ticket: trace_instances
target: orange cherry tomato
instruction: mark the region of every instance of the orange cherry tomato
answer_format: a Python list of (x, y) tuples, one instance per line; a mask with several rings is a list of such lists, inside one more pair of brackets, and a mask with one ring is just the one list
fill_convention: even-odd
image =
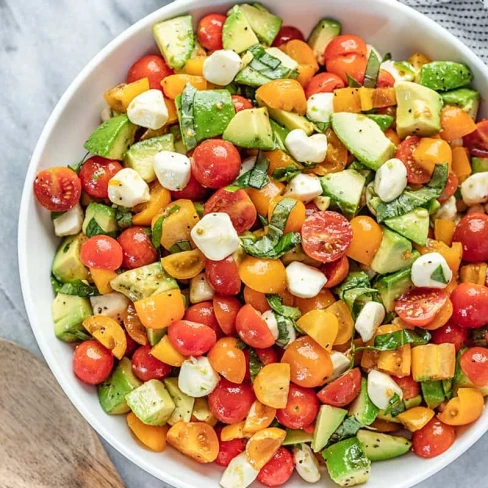
[(254, 290), (263, 293), (283, 293), (286, 288), (286, 274), (285, 267), (280, 260), (270, 260), (257, 258), (250, 256), (246, 256), (239, 266), (239, 275), (243, 283)]
[(340, 77), (332, 73), (322, 73), (315, 75), (307, 86), (305, 92), (307, 99), (311, 97), (312, 95), (320, 93), (332, 93), (336, 89), (345, 87), (344, 83)]
[(335, 302), (335, 298), (330, 291), (326, 289), (322, 289), (316, 297), (306, 299), (295, 297), (294, 304), (304, 314), (313, 310), (319, 309), (325, 309), (331, 305)]
[(170, 428), (167, 434), (167, 442), (173, 447), (189, 457), (200, 463), (211, 463), (217, 458), (219, 451), (219, 441), (215, 430), (208, 424), (201, 422), (178, 422)]
[(345, 56), (340, 56), (327, 61), (326, 65), (328, 72), (335, 74), (341, 78), (344, 82), (348, 82), (348, 75), (362, 85), (364, 79), (367, 62), (367, 56), (356, 54), (349, 54)]
[(256, 396), (261, 403), (273, 408), (285, 408), (287, 404), (288, 393), (290, 385), (291, 371), (290, 364), (283, 363), (271, 363), (263, 367), (259, 372), (254, 381), (253, 386)]
[(282, 194), (286, 186), (282, 183), (271, 179), (269, 183), (259, 190), (254, 188), (249, 188), (246, 190), (258, 213), (263, 216), (267, 216), (270, 203), (273, 198), (277, 196)]
[(269, 427), (275, 418), (276, 413), (276, 409), (263, 404), (257, 399), (252, 405), (244, 424), (244, 432), (247, 434), (252, 434), (268, 427)]
[(218, 295), (215, 295), (213, 299), (213, 307), (217, 322), (222, 330), (227, 335), (235, 335), (235, 321), (238, 313), (242, 306), (239, 300), (234, 297), (226, 297)]
[(364, 40), (358, 36), (347, 34), (336, 36), (327, 46), (324, 53), (324, 57), (325, 61), (341, 56), (352, 54), (357, 54), (366, 56), (367, 52), (367, 46)]
[(236, 330), (240, 338), (247, 344), (252, 347), (264, 348), (274, 346), (275, 340), (266, 322), (262, 317), (260, 313), (250, 305), (247, 304), (242, 307), (238, 313), (236, 319)]
[[(306, 207), (302, 202), (297, 200), (295, 205), (289, 214), (284, 230), (284, 233), (295, 232), (299, 232), (305, 220), (306, 216)], [(270, 222), (274, 210), (278, 203), (285, 198), (289, 199), (289, 197), (278, 196), (270, 200), (268, 212), (268, 219)]]
[(238, 346), (237, 338), (232, 337), (224, 337), (216, 342), (216, 343), (208, 353), (208, 358), (214, 370), (222, 376), (233, 383), (239, 384), (243, 382), (246, 372), (246, 358), (243, 352)]
[(249, 440), (246, 446), (246, 455), (249, 462), (254, 469), (259, 471), (268, 463), (281, 446), (286, 436), (286, 431), (275, 427), (269, 427), (271, 428), (264, 429), (254, 434)]
[(330, 263), (325, 263), (321, 265), (320, 269), (325, 275), (327, 279), (326, 288), (332, 288), (338, 285), (345, 279), (349, 272), (349, 261), (347, 256), (343, 256), (337, 260)]
[(74, 171), (66, 167), (54, 167), (42, 171), (38, 173), (34, 182), (34, 193), (38, 201), (43, 207), (52, 212), (61, 212), (69, 210), (80, 200), (82, 187), (80, 178)]
[(467, 425), (477, 420), (483, 412), (485, 405), (482, 393), (477, 388), (459, 388), (457, 392), (457, 397), (451, 399), (446, 406), (443, 412), (438, 415), (439, 420), (448, 425), (457, 426)]
[(369, 266), (380, 246), (382, 239), (382, 229), (373, 218), (366, 216), (357, 216), (350, 221), (353, 237), (350, 245), (345, 254), (352, 259), (364, 265)]
[(243, 294), (245, 303), (249, 304), (261, 313), (263, 313), (271, 309), (264, 293), (258, 292), (245, 285)]
[(447, 324), (451, 318), (453, 314), (453, 305), (450, 299), (448, 299), (445, 304), (442, 308), (436, 315), (433, 321), (427, 325), (422, 328), (431, 331), (437, 330)]
[(141, 322), (137, 314), (133, 303), (130, 303), (126, 310), (122, 315), (123, 321), (124, 326), (129, 336), (137, 343), (144, 346), (144, 345), (148, 344), (148, 341), (146, 329)]
[(166, 445), (167, 434), (169, 427), (168, 425), (160, 426), (154, 426), (145, 424), (135, 416), (134, 412), (130, 412), (126, 418), (128, 426), (136, 438), (146, 447), (156, 452), (164, 452)]

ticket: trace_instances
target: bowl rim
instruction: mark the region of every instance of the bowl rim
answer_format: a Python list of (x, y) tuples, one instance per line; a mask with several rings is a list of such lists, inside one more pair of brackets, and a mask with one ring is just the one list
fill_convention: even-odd
[[(27, 217), (30, 200), (32, 196), (32, 184), (43, 153), (59, 117), (84, 81), (97, 66), (111, 53), (138, 31), (148, 27), (158, 21), (176, 15), (180, 15), (178, 11), (193, 10), (199, 0), (174, 0), (173, 2), (158, 9), (142, 18), (120, 33), (95, 55), (83, 68), (69, 85), (52, 111), (43, 128), (31, 157), (23, 186), (19, 217), (17, 242), (18, 248), (18, 261), (21, 287), (24, 303), (31, 328), (41, 351), (49, 367), (66, 395), (78, 411), (97, 433), (122, 455), (137, 466), (158, 479), (168, 483), (177, 488), (194, 488), (194, 485), (187, 483), (168, 473), (163, 472), (134, 451), (127, 445), (119, 441), (116, 435), (95, 418), (90, 409), (78, 398), (78, 394), (73, 390), (71, 381), (56, 365), (53, 352), (45, 338), (38, 323), (36, 312), (29, 286), (29, 276), (26, 257), (28, 237), (28, 226)], [(459, 39), (433, 20), (413, 8), (395, 0), (374, 0), (378, 4), (398, 15), (404, 13), (414, 20), (419, 20), (435, 33), (446, 40), (448, 44), (456, 46), (466, 63), (471, 66), (475, 65), (488, 79), (488, 66), (467, 46)], [(409, 488), (425, 480), (453, 462), (479, 440), (488, 429), (488, 414), (480, 428), (478, 420), (478, 428), (469, 428), (444, 455), (431, 460), (408, 481), (397, 486), (397, 488)], [(245, 0), (236, 0), (235, 3), (243, 3)]]

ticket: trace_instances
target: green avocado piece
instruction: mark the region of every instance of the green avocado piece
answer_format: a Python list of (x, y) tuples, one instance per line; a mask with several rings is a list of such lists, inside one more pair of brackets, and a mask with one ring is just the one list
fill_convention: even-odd
[(167, 421), (168, 425), (173, 425), (181, 421), (186, 422), (190, 422), (195, 401), (195, 398), (188, 396), (179, 389), (178, 384), (178, 378), (171, 377), (173, 378), (166, 378), (163, 380), (164, 384), (175, 404), (175, 409)]
[(475, 90), (470, 89), (466, 88), (460, 88), (455, 90), (442, 93), (441, 94), (443, 100), (445, 105), (452, 105), (457, 106), (469, 113), (473, 120), (477, 119), (478, 110), (480, 105), (480, 93)]
[(444, 91), (453, 90), (467, 85), (472, 82), (473, 76), (469, 68), (465, 65), (460, 63), (449, 61), (433, 61), (422, 66), (418, 76), (418, 83), (431, 89), (437, 91)]
[(52, 266), (52, 272), (56, 279), (64, 283), (73, 282), (79, 280), (86, 280), (88, 277), (88, 270), (81, 261), (80, 254), (81, 245), (84, 239), (83, 234), (77, 234), (79, 235), (66, 237), (62, 242), (55, 255)]
[(234, 50), (235, 52), (239, 54), (249, 49), (250, 47), (259, 43), (258, 38), (254, 32), (245, 14), (239, 5), (235, 5), (229, 12), (223, 27), (222, 36), (223, 45), (224, 49)]
[(341, 34), (342, 27), (340, 23), (331, 19), (324, 18), (320, 20), (316, 26), (313, 29), (307, 41), (309, 45), (312, 49), (319, 64), (324, 65), (324, 53), (327, 46), (334, 38)]
[(305, 117), (298, 114), (278, 109), (272, 109), (268, 107), (269, 116), (276, 122), (290, 131), (297, 129), (302, 129), (309, 137), (314, 131), (314, 125)]
[(82, 228), (83, 233), (89, 237), (92, 237), (96, 235), (108, 235), (116, 238), (118, 227), (116, 216), (116, 210), (112, 207), (99, 203), (93, 202), (88, 205), (86, 210), (85, 217)]
[(421, 395), (418, 395), (414, 397), (406, 400), (404, 400), (405, 410), (408, 410), (415, 407), (420, 406), (423, 400)]
[(471, 162), (473, 174), (475, 173), (488, 172), (488, 158), (485, 158), (473, 157)]
[(392, 158), (395, 151), (395, 146), (385, 135), (377, 123), (370, 119), (366, 115), (341, 112), (332, 114), (331, 119), (332, 127), (337, 136), (341, 141), (360, 162), (369, 168), (376, 170), (388, 160)]
[(367, 380), (364, 378), (362, 378), (361, 383), (361, 389), (359, 394), (349, 408), (349, 415), (357, 420), (361, 424), (365, 426), (373, 423), (376, 418), (378, 414), (379, 410), (371, 401), (368, 395), (367, 390)]
[(160, 342), (163, 336), (167, 333), (167, 329), (156, 329), (146, 328), (147, 335), (149, 344), (153, 346)]
[(434, 409), (438, 407), (445, 399), (445, 395), (443, 386), (442, 381), (421, 381), (421, 388), (423, 397), (426, 403), (429, 408)]
[(357, 436), (363, 451), (367, 458), (372, 462), (389, 460), (406, 454), (411, 448), (412, 444), (409, 440), (403, 437), (384, 434), (362, 429), (358, 431)]
[(373, 285), (379, 292), (383, 303), (387, 312), (392, 312), (395, 308), (395, 302), (400, 296), (414, 288), (414, 286), (411, 280), (411, 268), (405, 268), (395, 273), (382, 276)]
[(310, 443), (313, 439), (313, 435), (308, 433), (303, 430), (297, 430), (287, 429), (287, 433), (284, 441), (282, 446), (287, 446), (299, 444), (304, 443)]
[(429, 219), (429, 212), (423, 208), (418, 208), (401, 216), (385, 219), (384, 224), (399, 234), (422, 246), (426, 244), (428, 235), (430, 222)]
[(84, 148), (92, 154), (104, 157), (108, 159), (123, 160), (124, 156), (128, 149), (133, 143), (137, 126), (130, 122), (126, 114), (121, 114), (103, 123), (93, 132), (85, 143)]
[(73, 295), (67, 295), (58, 293), (53, 302), (52, 307), (52, 316), (54, 324), (54, 328), (55, 336), (64, 342), (71, 343), (89, 339), (90, 336), (85, 329), (82, 324), (84, 320), (93, 314), (92, 308), (88, 298), (80, 297)]
[(320, 452), (328, 443), (330, 438), (343, 421), (347, 414), (347, 410), (327, 405), (321, 405), (316, 421), (311, 447), (314, 452)]
[(97, 390), (100, 404), (103, 410), (108, 414), (116, 415), (128, 413), (130, 410), (125, 398), (127, 394), (142, 385), (142, 381), (137, 378), (132, 371), (132, 363), (127, 357), (123, 357), (109, 378), (98, 386)]
[(241, 10), (255, 34), (258, 37), (259, 41), (267, 45), (271, 45), (272, 44), (280, 29), (282, 24), (282, 19), (272, 14), (260, 4), (254, 3), (252, 5), (246, 4), (239, 5)]

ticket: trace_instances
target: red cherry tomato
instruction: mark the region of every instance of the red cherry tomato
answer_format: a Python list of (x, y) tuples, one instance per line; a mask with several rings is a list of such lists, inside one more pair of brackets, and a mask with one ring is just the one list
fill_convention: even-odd
[(458, 224), (455, 230), (453, 237), (453, 242), (461, 242), (463, 249), (463, 260), (469, 262), (477, 262), (488, 261), (488, 216), (481, 213), (471, 213), (464, 216)]
[(414, 136), (408, 136), (397, 148), (395, 155), (395, 158), (400, 159), (407, 169), (407, 181), (411, 184), (424, 184), (430, 181), (430, 176), (428, 172), (416, 163), (416, 162), (413, 158), (413, 154), (420, 142), (420, 137)]
[(481, 285), (466, 283), (461, 283), (455, 288), (450, 297), (453, 305), (453, 310), (452, 321), (459, 326), (469, 328), (478, 328), (488, 324), (488, 287)]
[(460, 361), (460, 365), (462, 370), (468, 378), (475, 386), (484, 387), (488, 385), (488, 349), (481, 347), (472, 347), (462, 354)]
[(422, 327), (432, 322), (437, 314), (447, 302), (448, 297), (445, 291), (438, 289), (415, 288), (401, 296), (396, 302), (395, 311), (403, 321), (410, 325), (418, 327)]
[(216, 295), (213, 299), (213, 305), (216, 318), (219, 325), (222, 330), (226, 335), (230, 336), (234, 335), (236, 331), (235, 328), (236, 318), (239, 311), (242, 307), (240, 301), (236, 298)]
[(485, 119), (477, 123), (477, 130), (463, 138), (463, 145), (469, 149), (471, 155), (475, 157), (488, 158), (488, 119)]
[(34, 193), (38, 201), (43, 207), (52, 212), (63, 212), (70, 209), (79, 202), (81, 195), (81, 182), (77, 174), (71, 169), (64, 167), (54, 167), (42, 171), (38, 173), (34, 182)]
[(317, 395), (318, 398), (322, 403), (336, 407), (342, 408), (350, 404), (359, 394), (361, 387), (361, 372), (359, 368), (354, 368), (324, 387)]
[(232, 95), (232, 100), (236, 113), (247, 109), (252, 109), (253, 105), (250, 100), (239, 95)]
[(276, 415), (277, 420), (283, 425), (291, 429), (301, 429), (311, 424), (315, 421), (319, 410), (319, 402), (313, 389), (296, 385), (292, 383), (289, 390), (287, 404), (286, 408), (277, 410)]
[(395, 79), (388, 71), (384, 70), (380, 70), (377, 82), (377, 88), (382, 88), (393, 87), (395, 83)]
[(150, 354), (152, 346), (146, 345), (137, 349), (133, 355), (132, 360), (132, 371), (139, 379), (145, 382), (153, 379), (160, 380), (164, 379), (171, 373), (172, 367), (159, 360)]
[(92, 237), (82, 244), (80, 252), (80, 258), (83, 264), (90, 268), (110, 270), (115, 270), (121, 267), (123, 260), (123, 251), (121, 246), (116, 240), (111, 237), (103, 235), (100, 235)]
[(247, 416), (252, 405), (256, 398), (252, 386), (246, 383), (240, 384), (231, 383), (227, 379), (222, 378), (216, 388), (209, 394), (208, 399), (209, 408), (215, 417), (221, 422), (228, 424), (232, 424), (240, 422)]
[(226, 20), (226, 16), (221, 14), (208, 14), (200, 20), (197, 29), (197, 34), (199, 42), (204, 48), (211, 51), (223, 49), (222, 38), (222, 34), (223, 26)]
[(107, 379), (110, 375), (114, 364), (114, 358), (111, 352), (97, 341), (93, 339), (84, 342), (80, 344), (75, 348), (73, 356), (73, 370), (75, 375), (84, 383), (92, 385), (96, 385), (101, 383)]
[(321, 265), (320, 269), (325, 275), (327, 279), (326, 288), (332, 288), (338, 285), (345, 279), (348, 274), (349, 270), (349, 259), (345, 255), (335, 261)]
[(432, 338), (432, 342), (435, 344), (451, 343), (455, 345), (457, 353), (467, 342), (468, 338), (468, 332), (466, 328), (459, 327), (450, 321), (444, 326), (431, 332)]
[(216, 139), (212, 139), (203, 142), (195, 149), (192, 159), (192, 171), (195, 177), (202, 186), (209, 188), (220, 188), (231, 184), (237, 177), (239, 173), (241, 165), (241, 159), (238, 151), (234, 145), (226, 141)]
[(292, 454), (284, 447), (280, 447), (271, 459), (265, 465), (260, 471), (256, 480), (268, 487), (276, 487), (285, 484), (290, 478), (294, 470), (294, 462)]
[(238, 190), (234, 192), (227, 191), (225, 188), (221, 188), (212, 195), (205, 204), (204, 211), (204, 215), (220, 212), (227, 213), (231, 219), (232, 223), (238, 234), (241, 234), (251, 229), (255, 222), (257, 217), (257, 212), (256, 208), (247, 194), (243, 189)]
[(184, 320), (186, 320), (203, 324), (209, 327), (215, 331), (217, 338), (220, 338), (222, 335), (222, 331), (218, 323), (216, 316), (214, 312), (214, 307), (212, 301), (205, 301), (197, 304), (191, 305), (185, 313)]
[(79, 173), (83, 191), (93, 198), (102, 199), (108, 199), (108, 183), (111, 178), (121, 170), (123, 169), (122, 165), (117, 161), (111, 160), (98, 156), (93, 156), (83, 164)]
[(455, 194), (459, 186), (459, 182), (458, 178), (454, 172), (450, 172), (444, 189), (440, 196), (438, 197), (438, 201), (442, 204), (444, 203), (451, 197)]
[(424, 458), (432, 458), (442, 454), (450, 448), (454, 442), (456, 437), (456, 432), (454, 427), (445, 424), (436, 418), (434, 417), (430, 422), (421, 429), (413, 433), (413, 452), (418, 456)]
[(209, 191), (209, 190), (203, 187), (197, 180), (193, 174), (191, 174), (189, 181), (186, 187), (179, 191), (172, 191), (171, 194), (173, 200), (184, 199), (188, 199), (194, 201), (200, 201), (205, 199)]
[(225, 259), (220, 261), (215, 261), (207, 260), (205, 272), (207, 280), (216, 293), (220, 295), (229, 296), (237, 295), (241, 289), (241, 280), (238, 273), (238, 267), (232, 256), (230, 256)]
[(131, 83), (140, 79), (148, 78), (150, 87), (152, 89), (157, 89), (162, 90), (161, 81), (166, 77), (174, 73), (172, 69), (168, 67), (165, 61), (161, 56), (153, 55), (146, 55), (135, 62), (129, 70), (127, 78), (127, 83)]
[(266, 322), (255, 308), (248, 304), (245, 304), (239, 311), (236, 317), (236, 330), (240, 338), (248, 345), (254, 348), (264, 348), (274, 346), (275, 340)]
[(403, 399), (408, 400), (417, 397), (420, 393), (420, 384), (414, 380), (412, 376), (399, 377), (393, 376), (394, 381), (399, 385), (403, 392)]
[(320, 93), (332, 93), (335, 89), (344, 88), (345, 85), (342, 79), (338, 76), (336, 74), (323, 72), (314, 76), (306, 87), (305, 92), (307, 99), (311, 97), (312, 95)]
[(127, 331), (125, 331), (126, 341), (127, 343), (125, 355), (126, 357), (131, 358), (135, 352), (140, 346), (134, 339), (128, 335)]
[(267, 347), (269, 348), (256, 348), (255, 351), (259, 359), (263, 365), (267, 365), (272, 363), (276, 363), (279, 361), (278, 356), (276, 349), (272, 347)]
[(308, 217), (314, 213), (317, 212), (321, 211), (320, 210), (316, 205), (314, 202), (310, 202), (305, 205), (306, 211), (305, 215)]
[(122, 246), (123, 252), (123, 268), (128, 269), (132, 269), (147, 265), (157, 261), (159, 257), (158, 253), (152, 244), (151, 240), (143, 227), (130, 227), (123, 231), (117, 239), (118, 243)]
[(184, 356), (188, 356), (198, 357), (208, 352), (216, 343), (216, 332), (206, 325), (186, 320), (179, 320), (172, 323), (168, 328), (168, 336), (169, 340), (175, 349)]
[(227, 467), (231, 461), (245, 450), (246, 443), (246, 439), (239, 439), (237, 438), (230, 441), (221, 441), (221, 435), (222, 427), (218, 427), (215, 429), (218, 435), (219, 443), (219, 452), (217, 457), (215, 463), (221, 466)]
[(336, 74), (338, 76), (346, 83), (348, 82), (348, 75), (361, 84), (364, 82), (365, 73), (367, 64), (367, 56), (356, 54), (349, 54), (347, 55), (333, 58), (327, 61), (326, 66), (328, 72)]
[(354, 54), (365, 56), (367, 55), (367, 47), (365, 41), (358, 36), (354, 35), (345, 34), (338, 36), (329, 42), (324, 52), (324, 57), (325, 61), (342, 56)]
[(325, 211), (314, 213), (305, 220), (301, 230), (302, 244), (304, 252), (310, 257), (318, 261), (325, 263), (336, 261), (344, 255), (352, 240), (352, 228), (348, 220), (343, 216), (337, 212)]
[(298, 28), (291, 26), (282, 26), (275, 39), (272, 46), (277, 47), (287, 43), (292, 40), (298, 40), (305, 41), (304, 36), (302, 32)]

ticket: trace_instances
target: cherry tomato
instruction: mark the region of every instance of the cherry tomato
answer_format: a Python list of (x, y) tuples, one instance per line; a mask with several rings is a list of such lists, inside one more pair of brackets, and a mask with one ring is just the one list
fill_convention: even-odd
[(367, 55), (367, 47), (365, 41), (361, 38), (355, 35), (344, 34), (338, 36), (331, 41), (330, 41), (325, 50), (324, 55), (325, 61), (345, 55), (354, 54), (365, 56)]
[(440, 196), (438, 197), (438, 201), (442, 204), (444, 203), (451, 197), (455, 194), (459, 186), (459, 182), (458, 178), (454, 172), (450, 172), (444, 189)]
[(267, 347), (269, 348), (256, 348), (255, 351), (257, 355), (261, 362), (264, 366), (269, 364), (278, 362), (278, 355), (275, 348), (271, 347)]
[(322, 403), (336, 407), (342, 408), (350, 404), (359, 394), (361, 387), (361, 372), (359, 368), (354, 368), (324, 387), (317, 395), (318, 398)]
[(442, 454), (450, 448), (454, 442), (456, 437), (456, 432), (454, 427), (445, 424), (436, 418), (434, 417), (430, 422), (421, 429), (413, 433), (413, 452), (418, 456), (424, 458), (432, 458)]
[(310, 257), (318, 261), (325, 263), (336, 261), (344, 255), (352, 240), (352, 227), (346, 218), (337, 212), (326, 211), (324, 212), (316, 212), (305, 220), (301, 230), (302, 244), (304, 252)]
[(208, 399), (209, 408), (215, 417), (221, 422), (228, 424), (232, 424), (240, 422), (247, 416), (252, 405), (256, 398), (252, 386), (246, 383), (240, 384), (234, 384), (224, 378), (222, 378), (216, 388), (209, 394)]
[(300, 40), (305, 41), (304, 36), (301, 31), (297, 28), (292, 26), (282, 26), (275, 39), (272, 46), (277, 47), (287, 43), (291, 40)]
[(254, 348), (264, 348), (274, 346), (275, 340), (266, 322), (262, 317), (260, 313), (250, 305), (246, 303), (239, 311), (236, 317), (236, 330), (240, 338), (248, 345)]
[(277, 420), (283, 425), (291, 429), (301, 429), (311, 424), (316, 419), (319, 409), (319, 402), (313, 389), (301, 387), (294, 384), (290, 384), (286, 408), (277, 410), (276, 415)]
[(450, 321), (442, 327), (431, 332), (432, 338), (432, 342), (435, 344), (451, 343), (455, 345), (457, 353), (467, 342), (468, 338), (468, 331), (466, 328), (460, 327), (456, 325)]
[(411, 184), (424, 184), (430, 181), (430, 175), (426, 170), (416, 163), (413, 157), (413, 154), (420, 142), (420, 137), (414, 136), (408, 136), (397, 148), (395, 155), (395, 158), (400, 159), (407, 169), (407, 181)]
[(488, 119), (485, 119), (477, 123), (477, 130), (463, 138), (463, 145), (469, 149), (471, 155), (475, 157), (488, 158)]
[(207, 260), (205, 272), (207, 280), (216, 293), (226, 296), (230, 296), (237, 295), (240, 291), (242, 285), (238, 272), (238, 266), (231, 255), (225, 259), (220, 261), (215, 261)]
[(133, 355), (140, 345), (129, 335), (127, 331), (125, 331), (126, 341), (127, 345), (126, 346), (125, 356), (131, 359)]
[(127, 78), (127, 83), (131, 83), (140, 79), (148, 78), (150, 87), (152, 89), (162, 89), (161, 85), (161, 81), (168, 76), (174, 73), (172, 69), (168, 67), (165, 61), (161, 56), (155, 55), (146, 55), (135, 62), (129, 70)]
[(216, 333), (208, 326), (201, 323), (193, 322), (186, 320), (179, 320), (172, 323), (168, 328), (168, 337), (170, 342), (177, 351), (184, 356), (188, 356), (198, 357), (208, 352), (216, 344)]
[(100, 235), (92, 237), (82, 244), (80, 252), (80, 258), (84, 265), (90, 268), (109, 270), (115, 270), (121, 267), (123, 260), (123, 251), (121, 246), (116, 240), (111, 237), (103, 235)]
[(453, 291), (450, 298), (452, 302), (454, 311), (452, 317), (453, 322), (461, 327), (472, 328), (478, 328), (488, 324), (488, 287), (481, 285), (466, 283), (461, 283)]
[(396, 302), (395, 311), (403, 321), (410, 325), (420, 327), (425, 326), (432, 322), (437, 314), (447, 302), (448, 297), (445, 291), (438, 289), (415, 288), (401, 296)]
[(388, 71), (384, 70), (380, 70), (377, 82), (377, 88), (382, 88), (393, 87), (395, 83), (395, 79)]
[(325, 72), (315, 75), (306, 87), (305, 92), (307, 99), (311, 97), (312, 95), (320, 93), (332, 93), (335, 89), (344, 88), (345, 85), (342, 79), (335, 74)]
[(453, 242), (461, 242), (463, 249), (463, 260), (469, 262), (477, 262), (488, 261), (488, 216), (481, 213), (471, 213), (464, 216), (458, 224), (455, 230), (453, 237)]
[(73, 356), (73, 370), (75, 375), (84, 383), (92, 385), (100, 384), (110, 376), (114, 363), (114, 358), (111, 352), (96, 340), (92, 339), (84, 342), (80, 344), (75, 348)]
[(366, 56), (357, 54), (348, 54), (348, 55), (336, 57), (329, 60), (326, 64), (328, 72), (333, 73), (340, 77), (345, 83), (348, 81), (348, 75), (361, 84), (364, 82), (365, 73), (367, 64), (367, 60)]
[(222, 38), (222, 34), (223, 26), (226, 20), (226, 16), (221, 14), (213, 13), (215, 14), (208, 14), (200, 20), (197, 29), (197, 34), (200, 44), (206, 49), (212, 51), (223, 49)]
[(468, 378), (475, 386), (484, 387), (488, 385), (488, 349), (481, 347), (472, 347), (462, 354), (460, 361), (460, 365), (462, 370)]
[(252, 109), (253, 105), (250, 100), (246, 98), (239, 95), (232, 95), (232, 100), (236, 113), (247, 109)]
[(173, 201), (180, 199), (186, 199), (194, 201), (200, 201), (205, 199), (209, 191), (209, 190), (203, 187), (197, 180), (193, 174), (191, 173), (189, 181), (187, 185), (184, 189), (177, 191), (172, 191), (171, 194)]
[(215, 331), (217, 338), (222, 337), (222, 331), (220, 327), (215, 314), (214, 309), (213, 303), (210, 301), (205, 301), (190, 306), (185, 313), (184, 320), (186, 320), (203, 324), (209, 327)]
[(221, 466), (227, 467), (231, 461), (245, 450), (246, 443), (246, 439), (241, 439), (237, 438), (230, 441), (221, 441), (221, 435), (222, 427), (218, 427), (214, 430), (216, 430), (218, 436), (219, 442), (219, 453), (215, 461), (215, 463)]
[(210, 188), (220, 188), (231, 184), (237, 178), (240, 171), (241, 163), (241, 159), (238, 151), (234, 145), (226, 141), (215, 139), (211, 139), (203, 142), (195, 149), (192, 159), (192, 172), (199, 183), (205, 187)]
[(414, 380), (412, 376), (399, 377), (393, 376), (394, 381), (399, 385), (403, 392), (403, 399), (408, 400), (417, 397), (420, 393), (420, 384)]
[(314, 213), (319, 212), (320, 210), (316, 205), (314, 202), (310, 202), (306, 204), (305, 203), (306, 214), (305, 212), (306, 218)]
[(223, 332), (227, 335), (235, 335), (235, 324), (237, 315), (242, 306), (238, 299), (233, 297), (227, 297), (215, 295), (213, 299), (213, 305), (216, 318), (219, 325)]
[(293, 473), (294, 469), (294, 462), (292, 454), (284, 447), (280, 447), (270, 460), (261, 469), (257, 477), (257, 481), (268, 487), (275, 487), (283, 485), (289, 480)]
[(52, 212), (63, 212), (70, 209), (79, 202), (81, 195), (81, 182), (77, 174), (71, 169), (64, 167), (54, 167), (42, 171), (38, 173), (34, 182), (34, 193), (38, 201), (43, 207)]
[(335, 261), (321, 265), (320, 270), (323, 272), (327, 279), (326, 288), (332, 288), (340, 284), (346, 277), (349, 271), (349, 259), (345, 255)]
[(124, 230), (117, 239), (123, 250), (123, 268), (128, 269), (132, 269), (147, 265), (157, 261), (159, 256), (158, 253), (154, 247), (149, 236), (143, 227), (131, 227)]
[(137, 349), (133, 355), (132, 360), (132, 371), (141, 381), (148, 381), (153, 379), (160, 380), (164, 379), (171, 373), (172, 367), (159, 360), (150, 354), (152, 346), (146, 345)]
[(111, 178), (121, 170), (123, 169), (122, 165), (117, 161), (111, 160), (98, 156), (93, 156), (83, 164), (79, 173), (83, 191), (93, 198), (104, 199), (108, 199), (108, 183)]
[(204, 215), (220, 212), (227, 213), (231, 219), (232, 223), (238, 234), (241, 234), (251, 229), (255, 222), (257, 217), (257, 212), (256, 208), (247, 194), (243, 189), (238, 190), (234, 192), (227, 191), (225, 188), (221, 188), (211, 196), (205, 204), (204, 209)]

